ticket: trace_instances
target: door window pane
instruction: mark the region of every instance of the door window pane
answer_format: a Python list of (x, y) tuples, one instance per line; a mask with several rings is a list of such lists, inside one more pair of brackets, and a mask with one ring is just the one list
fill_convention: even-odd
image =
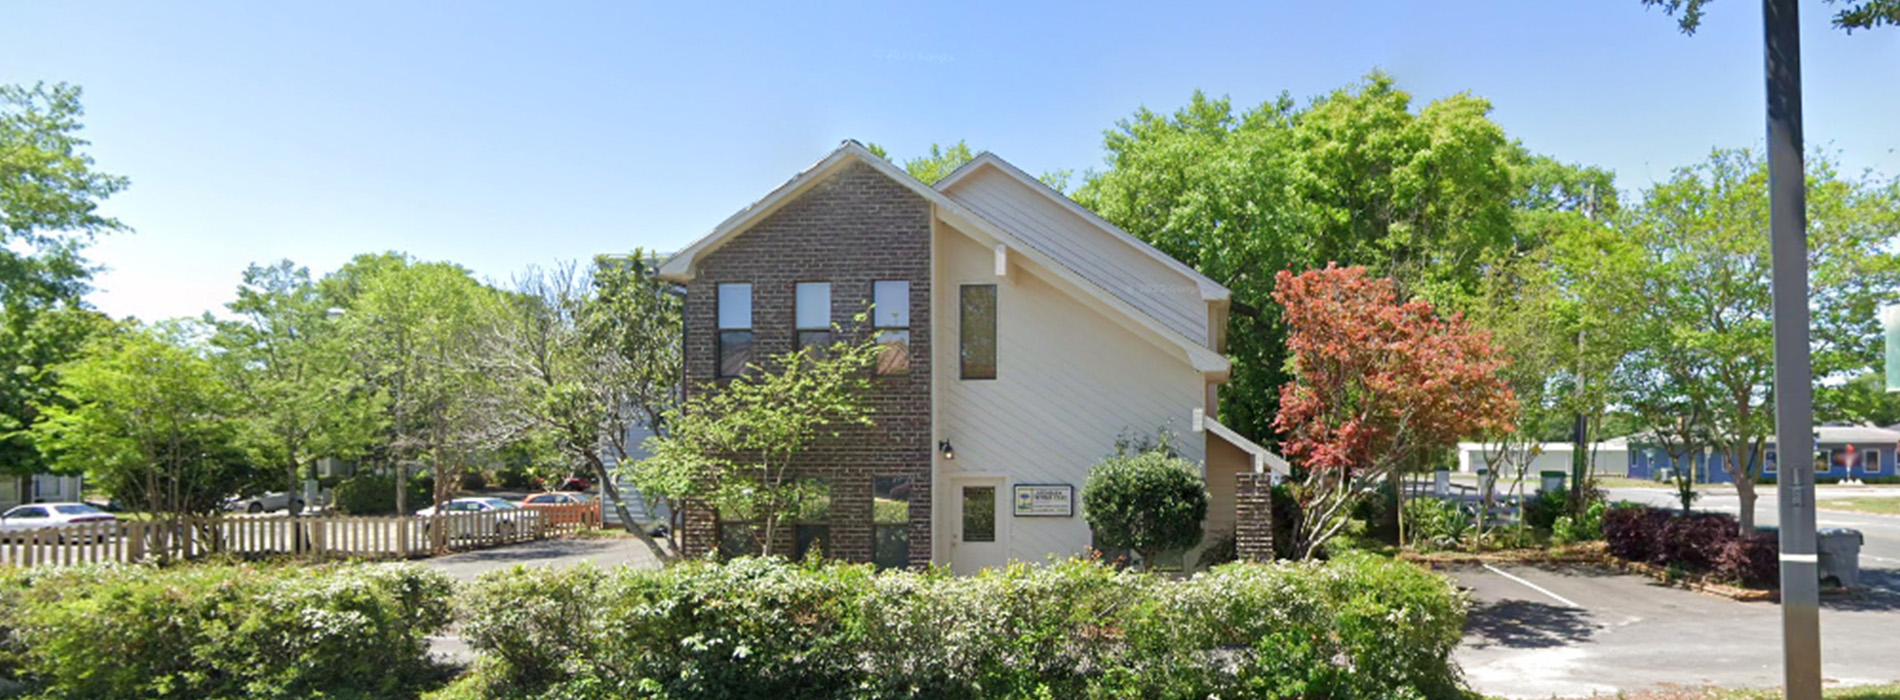
[(873, 482), (874, 564), (880, 568), (903, 568), (909, 565), (909, 531), (911, 480), (908, 476), (875, 477)]
[(963, 490), (963, 499), (962, 538), (964, 542), (979, 542), (984, 543), (995, 542), (995, 486), (965, 486)]
[(910, 312), (909, 281), (897, 280), (895, 281), (877, 281), (873, 283), (874, 326), (878, 328), (908, 328), (910, 324)]
[(831, 285), (827, 282), (801, 282), (796, 285), (795, 297), (796, 311), (796, 328), (800, 330), (829, 330), (831, 323)]
[(752, 291), (750, 283), (728, 283), (717, 285), (717, 304), (718, 328), (722, 330), (752, 329)]
[(959, 330), (960, 336), (961, 378), (966, 379), (995, 379), (997, 367), (997, 322), (996, 313), (997, 287), (993, 285), (963, 285), (961, 289)]

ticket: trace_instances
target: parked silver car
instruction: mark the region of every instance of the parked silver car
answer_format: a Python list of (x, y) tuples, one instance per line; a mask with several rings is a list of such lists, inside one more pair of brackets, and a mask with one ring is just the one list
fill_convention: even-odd
[[(28, 532), (49, 529), (68, 529), (103, 523), (116, 523), (118, 517), (88, 504), (72, 502), (53, 502), (22, 505), (13, 508), (0, 515), (0, 540), (23, 540)], [(68, 535), (60, 534), (59, 541), (68, 542)], [(115, 534), (118, 528), (108, 528)], [(101, 534), (97, 537), (102, 540), (106, 535)]]
[[(510, 538), (523, 529), (526, 519), (540, 517), (538, 513), (523, 510), (515, 504), (500, 498), (484, 497), (455, 498), (444, 504), (443, 520), (451, 538)], [(430, 520), (432, 524), (424, 528), (432, 527), (436, 514), (434, 506), (417, 511), (416, 517)]]
[(252, 514), (285, 510), (294, 502), (299, 510), (303, 510), (304, 504), (301, 495), (293, 499), (287, 492), (268, 492), (248, 497), (233, 497), (226, 500), (223, 505), (226, 511), (240, 511)]

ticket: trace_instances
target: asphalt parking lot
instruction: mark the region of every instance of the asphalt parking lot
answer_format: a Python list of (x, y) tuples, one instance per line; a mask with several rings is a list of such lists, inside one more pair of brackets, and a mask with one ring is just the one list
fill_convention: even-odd
[[(1780, 685), (1780, 609), (1773, 603), (1745, 603), (1659, 585), (1648, 579), (1585, 566), (1459, 566), (1443, 571), (1471, 592), (1473, 604), (1464, 642), (1455, 654), (1473, 689), (1488, 695), (1510, 698), (1575, 697), (1674, 686), (1760, 687)], [(1900, 592), (1900, 578), (1890, 571), (1869, 571), (1880, 587), (1863, 593), (1823, 600), (1822, 622), (1824, 677), (1836, 685), (1900, 681)]]

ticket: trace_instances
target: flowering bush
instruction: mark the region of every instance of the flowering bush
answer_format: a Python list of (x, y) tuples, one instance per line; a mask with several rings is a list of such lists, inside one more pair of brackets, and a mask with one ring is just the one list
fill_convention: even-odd
[(121, 565), (33, 569), (0, 577), (0, 629), (8, 640), (0, 649), (0, 676), (10, 675), (46, 698), (222, 698), (399, 697), (412, 694), (433, 674), (426, 638), (449, 623), (451, 584), (443, 575), (409, 565), (282, 567), (203, 565), (167, 569)]
[(865, 565), (789, 564), (771, 558), (689, 563), (660, 571), (508, 571), (485, 576), (465, 598), (463, 633), (481, 656), (475, 671), (441, 694), (441, 698), (931, 698), (1459, 697), (1458, 674), (1449, 657), (1464, 627), (1464, 598), (1449, 582), (1409, 565), (1366, 556), (1346, 556), (1327, 563), (1226, 565), (1188, 580), (1172, 580), (1075, 560), (954, 576), (943, 570), (875, 573)]

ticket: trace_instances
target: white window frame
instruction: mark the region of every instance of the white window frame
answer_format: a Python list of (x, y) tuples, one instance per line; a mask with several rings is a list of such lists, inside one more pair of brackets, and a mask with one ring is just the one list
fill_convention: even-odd
[[(750, 334), (748, 353), (757, 348), (757, 335), (753, 327), (755, 312), (753, 284), (747, 282), (716, 283), (715, 290), (715, 343), (714, 376), (718, 378), (738, 377), (738, 373), (728, 374), (725, 370), (725, 344), (724, 337), (727, 332), (745, 332)], [(744, 305), (744, 325), (740, 326), (737, 318), (729, 319), (726, 312), (742, 298)], [(743, 298), (736, 294), (728, 298), (729, 291), (735, 292), (743, 287)]]

